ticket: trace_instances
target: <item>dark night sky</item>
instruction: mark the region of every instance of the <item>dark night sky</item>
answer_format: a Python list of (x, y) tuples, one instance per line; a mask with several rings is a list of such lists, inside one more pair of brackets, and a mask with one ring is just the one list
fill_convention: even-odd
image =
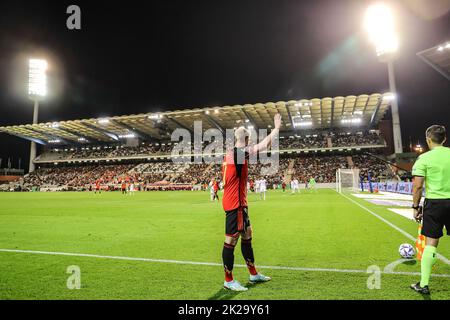
[[(47, 57), (49, 61), (49, 98), (41, 104), (39, 121), (51, 121), (126, 114), (203, 106), (250, 103), (380, 92), (388, 91), (387, 67), (378, 61), (362, 27), (363, 16), (369, 1), (360, 0), (262, 1), (129, 1), (116, 4), (112, 1), (41, 1), (1, 0), (0, 5), (0, 125), (26, 124), (32, 122), (32, 103), (26, 97), (27, 58), (33, 54)], [(431, 4), (443, 1), (404, 0), (392, 1), (397, 9), (401, 42), (400, 55), (395, 64), (404, 144), (408, 144), (410, 135), (415, 143), (422, 136), (426, 127), (437, 122), (450, 128), (450, 83), (416, 56), (417, 52), (450, 39), (450, 16), (448, 12), (435, 19), (423, 18), (424, 12), (418, 15), (411, 4), (419, 2)], [(0, 134), (0, 156), (5, 167), (7, 157), (13, 157), (13, 166), (17, 167), (17, 158), (28, 159), (29, 143), (16, 138)], [(69, 31), (66, 27), (66, 7), (71, 4), (80, 5), (82, 13), (82, 31)]]

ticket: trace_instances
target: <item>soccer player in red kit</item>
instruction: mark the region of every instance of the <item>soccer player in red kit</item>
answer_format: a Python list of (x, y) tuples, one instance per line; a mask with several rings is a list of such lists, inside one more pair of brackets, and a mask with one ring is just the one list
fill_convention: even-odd
[(100, 181), (98, 179), (95, 183), (96, 185), (96, 189), (94, 193), (101, 193), (100, 185)]
[(125, 180), (122, 180), (121, 188), (122, 194), (126, 194), (127, 192), (127, 182), (126, 184)]
[(240, 236), (241, 238), (241, 251), (250, 273), (250, 282), (265, 282), (272, 279), (257, 272), (254, 262), (255, 262), (252, 245), (252, 230), (248, 214), (247, 195), (248, 166), (249, 156), (267, 149), (273, 139), (279, 132), (281, 124), (281, 114), (276, 114), (274, 118), (274, 128), (268, 136), (258, 144), (250, 146), (248, 144), (250, 132), (242, 126), (235, 130), (235, 147), (231, 150), (227, 150), (223, 165), (223, 179), (224, 191), (222, 203), (226, 214), (226, 229), (225, 240), (222, 255), (225, 274), (224, 288), (235, 291), (246, 291), (248, 289), (235, 280), (232, 273), (234, 264), (234, 249)]
[(215, 200), (217, 198), (218, 201), (220, 201), (218, 193), (219, 189), (219, 184), (217, 180), (218, 179), (214, 179), (213, 186), (214, 195), (214, 199), (212, 200)]

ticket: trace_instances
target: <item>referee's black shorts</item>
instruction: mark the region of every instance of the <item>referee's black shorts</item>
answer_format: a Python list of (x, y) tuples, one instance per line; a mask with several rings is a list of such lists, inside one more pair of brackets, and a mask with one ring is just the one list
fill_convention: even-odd
[(246, 232), (247, 228), (250, 226), (250, 222), (248, 214), (248, 207), (240, 207), (233, 210), (227, 211), (226, 210), (225, 236), (236, 237), (240, 234)]
[(422, 235), (432, 238), (437, 239), (443, 236), (443, 229), (445, 225), (447, 231), (447, 235), (450, 235), (450, 199), (425, 199), (423, 211), (423, 220)]

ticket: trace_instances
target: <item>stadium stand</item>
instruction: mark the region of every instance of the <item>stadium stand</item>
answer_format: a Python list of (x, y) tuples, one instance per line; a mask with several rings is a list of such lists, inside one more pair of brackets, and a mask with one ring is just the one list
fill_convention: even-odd
[[(97, 119), (73, 120), (41, 124), (0, 127), (0, 131), (40, 143), (43, 151), (34, 161), (38, 169), (19, 180), (20, 190), (88, 190), (98, 181), (104, 189), (114, 190), (119, 188), (122, 181), (135, 182), (140, 190), (167, 190), (179, 186), (184, 189), (195, 188), (205, 188), (212, 178), (220, 179), (222, 154), (218, 153), (219, 163), (174, 163), (171, 152), (178, 142), (171, 141), (171, 133), (178, 128), (192, 133), (196, 130), (195, 123), (202, 122), (202, 133), (210, 129), (217, 129), (225, 136), (226, 131), (243, 125), (251, 129), (271, 128), (274, 114), (281, 113), (283, 120), (279, 143), (278, 155), (280, 159), (278, 169), (266, 172), (271, 166), (262, 160), (250, 166), (250, 180), (266, 178), (269, 186), (277, 185), (294, 177), (304, 182), (314, 175), (318, 183), (332, 183), (335, 179), (335, 173), (338, 168), (360, 168), (362, 172), (370, 172), (374, 180), (386, 179), (393, 176), (391, 170), (382, 160), (369, 156), (367, 151), (380, 155), (387, 144), (375, 125), (382, 119), (390, 104), (389, 93), (258, 104), (191, 109)], [(193, 158), (193, 150), (186, 157)], [(8, 189), (18, 189), (14, 186)]]

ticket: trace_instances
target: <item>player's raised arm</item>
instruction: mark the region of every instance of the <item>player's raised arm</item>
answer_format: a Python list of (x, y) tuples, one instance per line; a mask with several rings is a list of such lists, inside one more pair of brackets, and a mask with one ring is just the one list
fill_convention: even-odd
[(270, 144), (272, 140), (279, 132), (279, 130), (281, 126), (281, 116), (278, 112), (274, 117), (274, 128), (268, 136), (259, 143), (249, 148), (249, 153), (251, 154), (255, 154), (261, 151), (263, 151), (267, 149)]

